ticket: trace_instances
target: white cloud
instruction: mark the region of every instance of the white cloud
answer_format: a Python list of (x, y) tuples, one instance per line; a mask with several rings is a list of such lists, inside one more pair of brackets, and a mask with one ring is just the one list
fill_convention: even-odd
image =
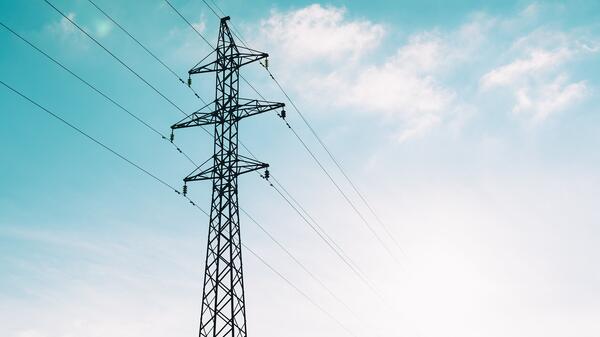
[(534, 50), (526, 58), (518, 59), (508, 64), (504, 65), (492, 70), (483, 76), (481, 80), (481, 85), (483, 89), (488, 89), (496, 86), (507, 85), (519, 82), (529, 77), (534, 76), (538, 73), (547, 71), (557, 67), (566, 61), (572, 54), (571, 50), (564, 48), (553, 51), (541, 50)]
[(584, 98), (588, 89), (585, 81), (573, 83), (565, 83), (567, 79), (564, 75), (559, 76), (551, 83), (532, 88), (526, 87), (520, 88), (517, 92), (517, 102), (512, 111), (519, 114), (524, 113), (530, 115), (534, 122), (540, 122), (544, 120), (553, 113), (563, 110)]
[(441, 85), (435, 77), (434, 71), (443, 63), (442, 53), (443, 46), (439, 36), (427, 34), (413, 37), (409, 43), (398, 50), (396, 54), (381, 65), (373, 65), (364, 69), (354, 78), (346, 78), (342, 81), (349, 83), (346, 94), (338, 98), (340, 104), (355, 107), (369, 111), (416, 118), (421, 114), (428, 120), (432, 120), (430, 114), (439, 112), (446, 108), (453, 101), (454, 93)]
[(67, 18), (63, 17), (58, 21), (50, 24), (46, 27), (47, 31), (54, 35), (58, 36), (61, 40), (65, 40), (75, 35), (79, 35), (78, 29), (68, 20), (76, 22), (76, 13), (72, 12), (67, 13)]
[(574, 61), (578, 56), (595, 52), (594, 44), (582, 41), (576, 36), (567, 33), (542, 30), (537, 30), (516, 40), (507, 54), (515, 55), (513, 61), (491, 70), (482, 76), (480, 80), (480, 88), (484, 91), (489, 91), (495, 88), (503, 88), (509, 91), (514, 97), (512, 112), (535, 122), (542, 122), (553, 114), (567, 109), (585, 97), (588, 90), (586, 81), (580, 81), (568, 83), (568, 65)]
[[(494, 17), (482, 12), (473, 13), (466, 22), (453, 30), (443, 31), (437, 28), (413, 33), (402, 43), (391, 49), (384, 45), (385, 25), (363, 19), (350, 18), (345, 8), (315, 5), (285, 12), (272, 11), (270, 17), (260, 22), (260, 42), (276, 59), (271, 65), (282, 65), (282, 71), (276, 71), (282, 78), (284, 83), (308, 104), (324, 110), (340, 110), (377, 115), (395, 128), (392, 132), (393, 138), (403, 141), (422, 136), (435, 127), (463, 126), (467, 117), (475, 114), (481, 104), (481, 95), (497, 94), (494, 90), (508, 90), (514, 99), (511, 109), (515, 114), (541, 121), (585, 97), (586, 83), (579, 81), (567, 84), (568, 73), (565, 67), (584, 53), (592, 53), (600, 50), (598, 45), (572, 33), (538, 28), (535, 23), (541, 9), (539, 4), (533, 3), (511, 17)], [(513, 41), (508, 48), (498, 43), (506, 40)], [(543, 92), (550, 92), (557, 96), (549, 97)], [(454, 127), (453, 134), (459, 131)]]
[(540, 7), (539, 3), (535, 2), (533, 2), (523, 9), (520, 14), (522, 14), (520, 15), (527, 18), (531, 18), (537, 16), (540, 11)]
[(441, 74), (460, 63), (481, 39), (489, 24), (479, 16), (455, 32), (443, 34), (436, 30), (417, 33), (410, 36), (405, 44), (398, 46), (391, 56), (379, 62), (372, 60), (369, 53), (381, 49), (385, 30), (383, 25), (364, 20), (349, 19), (344, 8), (312, 6), (284, 13), (273, 11), (270, 17), (261, 23), (262, 38), (277, 59), (285, 59), (289, 66), (283, 74), (291, 85), (308, 101), (359, 112), (377, 114), (397, 125), (394, 138), (400, 142), (423, 135), (432, 128), (445, 122), (453, 112), (457, 111), (456, 93), (444, 84)]
[(201, 19), (201, 20), (195, 23), (192, 23), (192, 25), (198, 32), (202, 33), (204, 32), (206, 28), (206, 24), (204, 20), (205, 19)]
[(273, 11), (270, 17), (261, 23), (261, 34), (271, 43), (278, 46), (285, 53), (285, 57), (296, 61), (321, 59), (333, 61), (359, 57), (379, 45), (385, 33), (383, 26), (366, 20), (349, 21), (345, 19), (346, 10), (344, 8), (326, 7), (315, 4), (298, 10), (282, 13)]

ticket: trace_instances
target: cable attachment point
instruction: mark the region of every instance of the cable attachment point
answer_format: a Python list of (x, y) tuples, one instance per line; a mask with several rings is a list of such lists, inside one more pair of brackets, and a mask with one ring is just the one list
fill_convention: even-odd
[(270, 173), (268, 169), (265, 169), (265, 171), (264, 176), (262, 176), (264, 179), (268, 181), (270, 177)]
[(191, 87), (192, 83), (192, 81), (191, 76), (189, 76), (187, 81), (187, 85)]
[(171, 132), (170, 137), (169, 139), (171, 143), (174, 141), (174, 132), (172, 128)]
[(183, 196), (187, 196), (187, 191), (188, 193), (187, 189), (187, 185), (188, 184), (184, 183), (183, 188)]
[(284, 120), (285, 120), (287, 115), (286, 116), (286, 112), (285, 109), (282, 109), (280, 113), (276, 115), (278, 116)]
[(265, 58), (264, 66), (267, 70), (269, 67), (269, 59), (267, 58)]

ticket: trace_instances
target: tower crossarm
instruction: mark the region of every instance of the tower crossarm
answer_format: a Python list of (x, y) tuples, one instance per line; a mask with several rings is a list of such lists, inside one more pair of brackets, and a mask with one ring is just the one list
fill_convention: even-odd
[(240, 98), (237, 109), (238, 112), (237, 117), (238, 120), (255, 115), (278, 109), (285, 107), (285, 103), (274, 102), (252, 99), (246, 99)]
[(177, 129), (184, 128), (214, 124), (217, 116), (217, 111), (205, 112), (200, 112), (198, 111), (191, 114), (187, 117), (171, 126), (171, 129)]
[(234, 62), (227, 63), (232, 66), (224, 67), (218, 61), (214, 61), (194, 67), (188, 71), (189, 75), (195, 74), (206, 73), (225, 70), (235, 70), (245, 65), (267, 58), (269, 55), (266, 53), (255, 51), (251, 49), (236, 46), (236, 48), (241, 49), (241, 52), (239, 51), (231, 56), (230, 57)]
[[(270, 164), (264, 163), (238, 154), (238, 158), (235, 163), (233, 172), (237, 176), (247, 173), (267, 168), (268, 168)], [(219, 176), (219, 170), (215, 169), (215, 165), (209, 166), (205, 165), (211, 160), (209, 159), (186, 177), (184, 179), (185, 182), (206, 180), (211, 180), (215, 178), (228, 178)]]
[[(237, 117), (236, 122), (244, 118), (267, 112), (285, 107), (285, 103), (274, 102), (252, 99), (246, 99), (240, 98), (237, 105), (232, 106), (229, 110), (236, 112)], [(171, 126), (171, 129), (176, 129), (220, 123), (224, 123), (225, 121), (218, 112), (213, 110), (214, 111), (206, 112), (197, 111), (193, 113)]]

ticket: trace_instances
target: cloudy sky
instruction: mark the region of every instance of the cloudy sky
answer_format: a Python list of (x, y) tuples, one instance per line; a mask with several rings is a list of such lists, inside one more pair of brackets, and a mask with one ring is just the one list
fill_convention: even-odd
[[(248, 331), (251, 336), (274, 336), (557, 337), (596, 337), (600, 335), (600, 212), (600, 3), (590, 0), (560, 1), (331, 1), (327, 2), (215, 0), (250, 47), (270, 53), (270, 69), (375, 211), (379, 221), (347, 182), (294, 109), (288, 105), (289, 123), (357, 209), (356, 213), (275, 112), (241, 122), (240, 137), (258, 158), (271, 164), (271, 172), (357, 266), (367, 283), (353, 273), (264, 180), (254, 174), (240, 177), (240, 205), (313, 274), (308, 274), (243, 213), (241, 217), (243, 241), (280, 275), (246, 250), (244, 254)], [(208, 219), (187, 201), (0, 84), (0, 326), (7, 337), (193, 336), (197, 335)], [(165, 135), (181, 113), (42, 0), (0, 1), (0, 6), (0, 80), (82, 129), (178, 189), (193, 166), (167, 142), (15, 36), (7, 26)], [(163, 0), (131, 1), (93, 0), (181, 77), (211, 50)], [(185, 112), (192, 112), (202, 105), (185, 86), (86, 0), (48, 0)], [(216, 41), (218, 18), (201, 0), (172, 0), (172, 4), (210, 41)], [(175, 136), (182, 149), (199, 163), (212, 154), (212, 142), (200, 129), (186, 129)], [(257, 64), (243, 68), (243, 74), (267, 99), (289, 103), (262, 67)], [(190, 185), (190, 195), (204, 210), (209, 208), (210, 184), (202, 182)], [(193, 87), (206, 101), (214, 97), (214, 76), (195, 76)], [(256, 93), (242, 83), (241, 97), (256, 98)]]

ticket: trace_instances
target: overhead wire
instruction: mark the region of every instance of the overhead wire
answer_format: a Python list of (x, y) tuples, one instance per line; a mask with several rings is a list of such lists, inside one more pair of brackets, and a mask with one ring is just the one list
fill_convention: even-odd
[[(244, 46), (248, 47), (248, 45), (247, 41), (243, 38), (242, 34), (238, 31), (236, 25), (232, 23), (231, 24), (232, 32), (244, 45)], [(216, 2), (212, 0), (209, 0), (217, 9), (224, 18), (226, 15), (224, 12)], [(201, 0), (215, 15), (215, 16), (219, 17), (219, 15), (205, 0)]]
[(376, 296), (380, 299), (383, 299), (379, 293), (360, 271), (356, 269), (342, 253), (336, 249), (334, 245), (329, 241), (325, 235), (318, 230), (298, 209), (277, 187), (270, 183), (269, 185), (283, 198), (286, 202), (302, 219), (328, 246), (344, 263)]
[[(359, 217), (363, 223), (374, 236), (379, 243), (396, 263), (401, 267), (403, 266), (400, 261), (373, 227), (360, 211), (355, 204), (341, 188), (329, 172), (317, 158), (313, 152), (286, 120), (286, 124), (305, 149), (332, 183), (333, 183), (338, 191)], [(270, 78), (275, 82), (277, 86), (291, 104), (294, 109), (300, 116), (311, 132), (317, 139), (320, 144), (325, 150), (338, 169), (342, 172), (343, 176), (347, 179), (354, 190), (373, 213), (372, 207), (367, 203), (366, 199), (358, 189), (328, 148), (318, 135), (310, 123), (291, 98), (274, 76), (270, 70), (263, 63), (263, 67), (268, 73)], [(395, 245), (404, 253), (397, 241), (385, 224), (379, 221), (386, 232), (392, 239)], [(241, 75), (243, 81), (247, 84), (263, 99), (262, 94)], [(216, 12), (206, 1), (202, 0), (209, 9), (218, 17), (220, 17)], [(224, 13), (216, 3), (210, 0), (215, 6), (224, 16)], [(240, 36), (238, 37), (245, 47), (248, 47)], [(213, 46), (203, 37), (204, 41)], [(232, 23), (232, 25), (235, 35), (235, 29)], [(380, 219), (377, 215), (375, 219)]]
[[(0, 25), (51, 61), (86, 85), (88, 87), (131, 116), (147, 128), (159, 135), (162, 139), (167, 140), (167, 137), (148, 123), (103, 92), (59, 61), (45, 52), (2, 22), (0, 22)], [(288, 250), (270, 233), (248, 213), (243, 209), (240, 210), (254, 223), (273, 241), (289, 256), (312, 278), (316, 281), (333, 297), (351, 312), (353, 312), (346, 303), (333, 293), (331, 289), (328, 287), (319, 279)], [(190, 161), (194, 166), (198, 166), (185, 151), (181, 150), (174, 142), (168, 142), (173, 145), (177, 151)]]
[(207, 104), (205, 100), (189, 85), (170, 67), (143, 44), (118, 22), (110, 15), (100, 7), (92, 0), (87, 0), (91, 4), (127, 35), (149, 54), (153, 58), (158, 62), (184, 85), (199, 99), (205, 104)]
[(177, 109), (178, 111), (186, 116), (188, 116), (180, 107), (167, 97), (154, 86), (151, 84), (137, 72), (134, 70), (118, 57), (95, 38), (79, 25), (71, 18), (59, 9), (53, 4), (47, 0), (42, 0), (46, 3), (51, 7), (65, 19), (69, 21), (72, 24), (80, 31), (88, 37), (111, 56), (138, 78), (164, 99), (171, 105)]
[[(275, 77), (269, 68), (262, 65), (269, 74), (270, 77), (276, 84), (292, 105), (308, 128), (332, 161), (350, 185), (354, 191), (369, 210), (371, 213), (400, 251), (406, 256), (406, 253), (397, 240), (389, 228), (389, 227), (380, 217), (371, 205), (371, 204), (350, 177), (339, 161), (317, 133), (309, 121), (295, 104), (279, 82)], [(247, 47), (248, 43), (243, 37), (243, 34), (239, 31), (234, 23), (231, 23), (232, 28), (237, 38)], [(209, 0), (223, 16), (226, 16), (224, 12), (214, 0)], [(211, 10), (217, 17), (218, 15), (214, 9), (203, 0), (202, 0)]]
[(351, 207), (358, 216), (384, 249), (385, 249), (389, 256), (400, 266), (402, 266), (399, 260), (385, 242), (370, 224), (352, 201), (339, 185), (310, 148), (308, 146), (305, 141), (301, 138), (294, 128), (286, 121), (284, 121), (287, 126), (292, 132), (297, 139), (317, 164), (337, 190)]
[[(135, 115), (89, 83), (71, 71), (59, 62), (54, 59), (44, 52), (37, 48), (17, 34), (15, 34), (43, 54), (84, 83), (98, 93), (129, 114), (141, 123), (148, 127), (159, 135), (163, 138), (167, 138), (161, 133)], [(44, 0), (47, 3), (80, 30), (112, 56), (124, 66), (164, 98), (176, 107), (178, 107), (175, 104), (163, 95), (154, 87), (133, 70), (106, 48), (68, 17), (49, 2)], [(152, 56), (181, 81), (183, 81), (173, 71), (150, 51), (113, 19), (109, 17), (109, 18)], [(109, 16), (105, 12), (98, 7), (94, 2), (90, 1), (93, 5), (106, 15)], [(187, 157), (191, 162), (195, 164), (189, 157), (178, 148), (176, 149)], [(166, 185), (179, 194), (181, 193), (170, 185)], [(192, 200), (186, 197), (190, 203), (197, 207)], [(4, 25), (3, 26), (13, 33), (16, 33)], [(135, 163), (129, 163), (141, 169)], [(145, 172), (155, 178), (157, 178), (146, 171)], [(121, 159), (123, 159), (127, 161), (126, 157)], [(166, 182), (162, 181), (160, 182), (164, 184)], [(252, 85), (248, 82), (249, 85)], [(254, 88), (255, 91), (258, 91)], [(204, 211), (205, 214), (208, 214)]]
[(152, 178), (156, 181), (179, 194), (179, 191), (174, 187), (162, 179), (132, 161), (126, 157), (89, 134), (70, 122), (46, 108), (29, 97), (0, 79), (0, 84), (1, 84), (11, 91), (47, 113), (53, 117), (85, 137), (126, 162)]
[(300, 110), (280, 83), (273, 74), (270, 69), (264, 67), (268, 73), (270, 78), (275, 82), (277, 86), (284, 95), (301, 118), (301, 119), (313, 135), (335, 165), (350, 185), (355, 192), (363, 202), (390, 238), (401, 252), (406, 255), (403, 249), (389, 228), (381, 219), (370, 204), (366, 198), (346, 172), (337, 159), (336, 159), (331, 151), (317, 133), (308, 120)]
[[(311, 228), (330, 248), (334, 250), (335, 254), (353, 271), (360, 280), (372, 290), (377, 297), (381, 299), (381, 296), (373, 286), (357, 268), (350, 263), (348, 259), (343, 257), (343, 254), (334, 247), (333, 244), (328, 241), (324, 235), (320, 233), (318, 229), (297, 209), (277, 188), (270, 184), (287, 203), (291, 206), (304, 222), (308, 224)], [(173, 6), (169, 0), (164, 0), (177, 14), (182, 19), (196, 32), (199, 37), (212, 48), (214, 47), (190, 22), (178, 9)], [(257, 91), (240, 73), (240, 76), (247, 84), (251, 86), (262, 99), (265, 100), (264, 96)], [(256, 159), (254, 155), (242, 141), (240, 144), (252, 157)], [(336, 244), (336, 246), (340, 246)]]
[[(183, 195), (178, 189), (173, 186), (133, 161), (127, 157), (101, 141), (97, 138), (92, 136), (84, 130), (43, 106), (31, 98), (0, 79), (0, 83), (15, 94), (19, 96), (40, 109), (86, 138), (119, 158), (162, 185), (168, 188), (187, 199), (190, 204), (209, 217), (209, 213), (199, 206), (191, 199), (187, 196)], [(355, 337), (357, 335), (332, 314), (296, 285), (287, 278), (257, 253), (246, 245), (242, 244), (244, 248), (259, 260), (264, 265), (278, 276), (314, 306), (339, 326)]]
[(242, 242), (242, 246), (264, 264), (269, 269), (283, 280), (289, 285), (293, 288), (302, 296), (330, 318), (334, 321), (342, 328), (351, 335), (356, 337), (357, 335), (334, 316), (326, 310), (320, 305), (311, 298), (308, 295), (295, 285), (287, 278), (273, 267), (266, 262), (263, 258)]
[(340, 304), (348, 310), (355, 318), (359, 318), (358, 314), (343, 300), (333, 292), (333, 290), (329, 287), (317, 276), (303, 263), (292, 253), (278, 240), (258, 222), (249, 214), (242, 208), (240, 208), (241, 212), (257, 226), (261, 231), (283, 251), (291, 259), (306, 273), (317, 283), (333, 298)]
[(129, 115), (145, 127), (147, 128), (161, 137), (161, 139), (165, 140), (170, 144), (189, 161), (195, 166), (198, 166), (191, 157), (181, 150), (179, 146), (174, 142), (169, 140), (166, 135), (161, 132), (137, 115), (129, 110), (92, 84), (66, 66), (30, 41), (2, 22), (0, 22), (0, 25), (35, 50), (40, 53), (52, 62), (77, 79), (98, 94)]

